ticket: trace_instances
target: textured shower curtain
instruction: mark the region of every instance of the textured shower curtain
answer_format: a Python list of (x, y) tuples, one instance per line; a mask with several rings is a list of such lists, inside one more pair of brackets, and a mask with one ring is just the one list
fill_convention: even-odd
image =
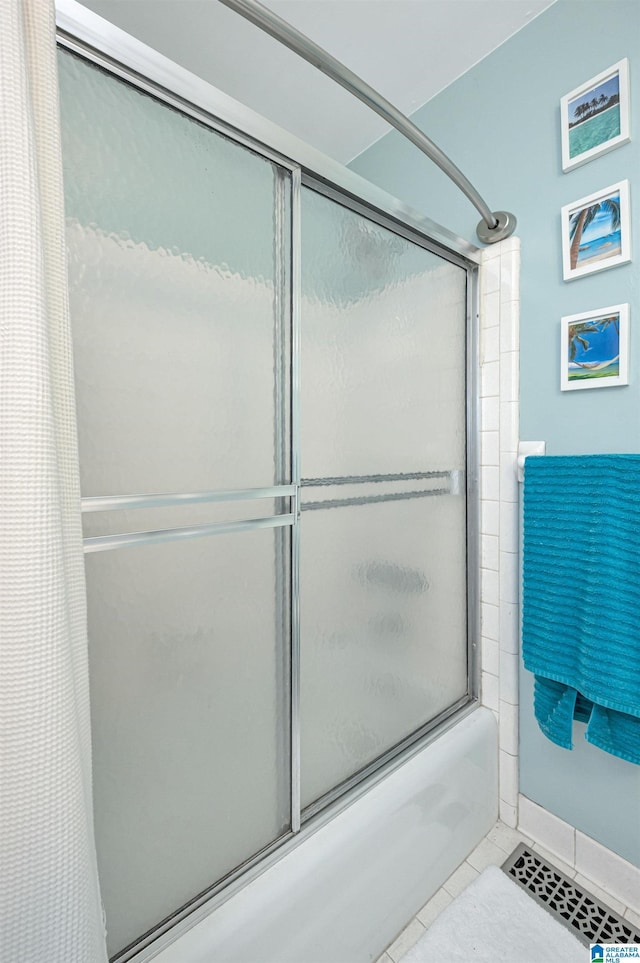
[(93, 836), (85, 597), (79, 503), (79, 486), (70, 334), (67, 300), (53, 1), (49, 0), (0, 0), (0, 960), (7, 963), (92, 963), (107, 960)]

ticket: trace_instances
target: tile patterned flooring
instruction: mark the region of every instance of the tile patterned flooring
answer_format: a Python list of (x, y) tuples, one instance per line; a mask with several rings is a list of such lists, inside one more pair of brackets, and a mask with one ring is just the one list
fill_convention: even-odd
[(402, 958), (419, 939), (447, 905), (490, 865), (500, 866), (520, 842), (532, 845), (533, 849), (549, 860), (570, 878), (575, 880), (595, 896), (600, 898), (635, 925), (638, 926), (638, 914), (631, 910), (594, 883), (576, 873), (576, 869), (570, 866), (530, 838), (498, 821), (482, 841), (408, 924), (389, 947), (378, 959), (377, 963), (401, 963)]

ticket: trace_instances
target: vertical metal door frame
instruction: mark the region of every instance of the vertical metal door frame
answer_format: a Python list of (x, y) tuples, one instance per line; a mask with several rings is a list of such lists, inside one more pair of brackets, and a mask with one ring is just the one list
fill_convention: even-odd
[(291, 587), (291, 714), (290, 718), (291, 744), (291, 804), (292, 832), (299, 833), (301, 822), (301, 769), (300, 746), (300, 497), (301, 475), (300, 417), (301, 299), (301, 170), (292, 171), (291, 286), (292, 350), (291, 379), (291, 481), (296, 490), (292, 510), (294, 521), (291, 533), (292, 543)]

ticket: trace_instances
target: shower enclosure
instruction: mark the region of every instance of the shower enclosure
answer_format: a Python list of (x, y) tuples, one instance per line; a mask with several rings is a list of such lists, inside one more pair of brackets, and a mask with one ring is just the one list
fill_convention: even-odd
[(180, 920), (243, 876), (249, 879), (272, 853), (294, 844), (300, 830), (342, 805), (411, 749), (432, 737), (475, 700), (476, 574), (476, 265), (462, 243), (391, 206), (382, 192), (345, 189), (333, 167), (259, 141), (174, 82), (159, 83), (147, 65), (117, 63), (63, 30), (59, 57), (71, 312), (73, 326), (88, 601), (96, 838), (110, 952), (117, 961), (129, 960)]

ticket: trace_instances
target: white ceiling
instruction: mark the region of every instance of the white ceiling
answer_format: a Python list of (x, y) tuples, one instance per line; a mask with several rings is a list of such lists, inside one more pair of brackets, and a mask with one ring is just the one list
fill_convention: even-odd
[[(345, 164), (389, 130), (384, 121), (310, 65), (215, 0), (82, 0), (83, 4), (220, 89)], [(346, 64), (405, 113), (412, 113), (547, 8), (554, 0), (263, 0), (265, 4)]]

